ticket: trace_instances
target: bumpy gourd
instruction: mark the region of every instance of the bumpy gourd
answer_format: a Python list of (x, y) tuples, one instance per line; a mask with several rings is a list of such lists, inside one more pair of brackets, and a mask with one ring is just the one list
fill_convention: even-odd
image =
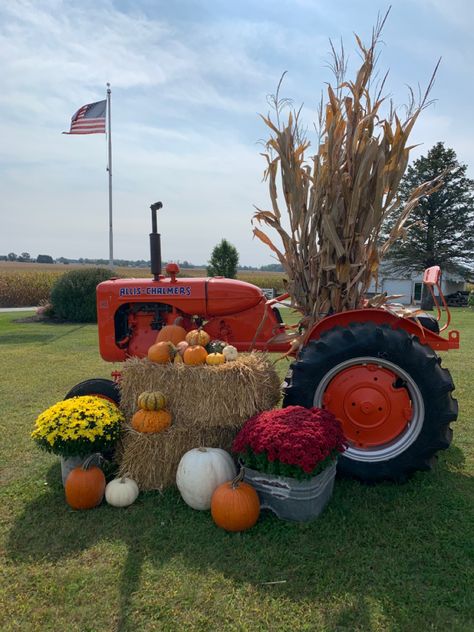
[(187, 333), (185, 340), (191, 345), (200, 345), (204, 347), (210, 342), (210, 336), (207, 332), (202, 329), (196, 329)]
[(222, 341), (223, 340), (211, 340), (206, 346), (206, 350), (207, 350), (209, 354), (214, 353), (222, 353), (223, 349), (227, 346), (227, 343)]
[(172, 418), (170, 412), (166, 410), (146, 410), (140, 409), (132, 416), (132, 427), (137, 431), (143, 433), (157, 433), (164, 430), (170, 426)]
[[(138, 397), (139, 410), (132, 416), (131, 425), (136, 431), (144, 433), (155, 433), (163, 431), (170, 426), (172, 418), (169, 411), (161, 407), (162, 401), (166, 402), (165, 396), (159, 392), (153, 393), (143, 393)], [(150, 397), (146, 397), (146, 395), (156, 395), (156, 398)], [(145, 404), (148, 408), (143, 408)]]
[(225, 346), (222, 352), (225, 358), (226, 362), (232, 361), (236, 360), (238, 356), (238, 352), (236, 348), (235, 347), (231, 345), (226, 345), (228, 346)]
[(207, 355), (206, 359), (206, 363), (211, 366), (220, 365), (225, 363), (225, 358), (223, 354), (221, 353), (211, 353)]

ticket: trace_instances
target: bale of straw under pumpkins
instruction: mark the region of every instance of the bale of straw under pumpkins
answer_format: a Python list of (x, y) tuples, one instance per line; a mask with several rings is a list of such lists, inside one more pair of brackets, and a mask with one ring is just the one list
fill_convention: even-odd
[[(281, 395), (280, 380), (268, 358), (264, 353), (254, 352), (247, 354), (240, 354), (237, 360), (217, 366), (192, 366), (154, 363), (146, 359), (131, 358), (124, 363), (120, 385), (121, 393), (121, 404), (126, 420), (118, 457), (120, 476), (127, 475), (136, 481), (141, 490), (162, 489), (174, 484), (177, 467), (183, 454), (193, 448), (201, 446), (218, 447), (229, 450), (235, 435), (246, 420), (257, 413), (272, 408), (278, 404)], [(172, 425), (163, 432), (151, 434), (138, 433), (130, 425), (131, 417), (137, 409), (137, 399), (142, 391), (162, 391), (167, 399), (167, 408), (172, 414)]]

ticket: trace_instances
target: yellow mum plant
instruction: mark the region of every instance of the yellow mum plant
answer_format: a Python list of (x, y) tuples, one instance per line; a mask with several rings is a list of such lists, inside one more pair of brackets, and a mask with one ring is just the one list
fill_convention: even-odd
[(42, 449), (65, 457), (74, 456), (83, 456), (95, 452), (99, 452), (113, 447), (120, 434), (121, 425), (124, 420), (122, 413), (114, 403), (97, 396), (80, 396), (61, 401), (50, 407), (38, 416), (31, 436)]

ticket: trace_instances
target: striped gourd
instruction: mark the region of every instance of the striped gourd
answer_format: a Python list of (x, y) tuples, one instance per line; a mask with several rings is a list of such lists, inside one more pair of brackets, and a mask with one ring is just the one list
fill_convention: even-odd
[(150, 392), (147, 391), (140, 394), (138, 398), (138, 405), (140, 409), (147, 410), (160, 410), (166, 407), (166, 398), (164, 394), (160, 392), (156, 391)]

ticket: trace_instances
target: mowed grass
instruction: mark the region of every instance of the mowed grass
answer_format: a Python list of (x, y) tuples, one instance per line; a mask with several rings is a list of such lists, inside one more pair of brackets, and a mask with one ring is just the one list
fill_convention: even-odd
[[(141, 494), (133, 506), (119, 510), (104, 504), (93, 511), (73, 512), (64, 501), (58, 458), (39, 451), (28, 437), (37, 414), (64, 396), (73, 384), (91, 377), (108, 377), (113, 367), (99, 358), (96, 327), (14, 322), (25, 314), (0, 314), (0, 360), (3, 374), (0, 386), (0, 541), (0, 630), (43, 631), (191, 630), (382, 631), (472, 630), (474, 626), (473, 574), (474, 496), (473, 422), (474, 312), (454, 309), (454, 325), (461, 330), (462, 349), (443, 354), (443, 363), (453, 372), (461, 415), (455, 424), (452, 448), (442, 453), (433, 472), (419, 473), (403, 486), (386, 483), (368, 487), (351, 480), (337, 480), (333, 499), (319, 519), (309, 524), (287, 524), (265, 511), (252, 531), (233, 535), (216, 528), (208, 512), (196, 512), (184, 504), (176, 490)], [(285, 360), (278, 365), (282, 375), (287, 371)]]

